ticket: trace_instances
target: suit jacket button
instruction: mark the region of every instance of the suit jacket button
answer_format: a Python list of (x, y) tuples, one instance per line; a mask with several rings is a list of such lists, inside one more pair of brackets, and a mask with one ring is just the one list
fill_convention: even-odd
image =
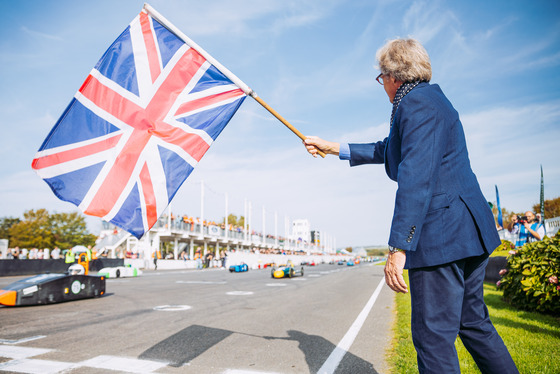
[(408, 243), (410, 243), (412, 241), (411, 238), (409, 238), (405, 241)]

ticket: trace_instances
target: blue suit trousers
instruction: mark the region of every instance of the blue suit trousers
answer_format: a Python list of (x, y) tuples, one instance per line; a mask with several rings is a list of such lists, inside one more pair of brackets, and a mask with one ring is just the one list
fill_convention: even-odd
[(485, 254), (481, 256), (471, 257), (446, 264), (409, 270), (412, 316), (411, 326), (413, 342), (417, 352), (419, 373), (460, 373), (459, 363), (454, 343), (458, 335), (483, 374), (498, 373), (502, 374), (519, 373), (508, 351), (489, 318), (488, 311), (483, 299), (483, 282), (489, 255)]

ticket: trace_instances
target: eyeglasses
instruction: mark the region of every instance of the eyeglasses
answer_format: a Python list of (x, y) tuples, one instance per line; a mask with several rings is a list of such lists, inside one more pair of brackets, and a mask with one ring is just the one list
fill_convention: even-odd
[(384, 85), (383, 76), (385, 74), (381, 73), (376, 77), (376, 80), (379, 84)]

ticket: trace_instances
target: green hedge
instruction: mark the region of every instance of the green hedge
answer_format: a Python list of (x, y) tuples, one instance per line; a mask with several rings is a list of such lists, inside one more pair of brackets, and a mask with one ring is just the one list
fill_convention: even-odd
[(501, 280), (497, 282), (497, 287), (503, 291), (504, 299), (513, 305), (521, 309), (550, 313), (554, 315), (560, 315), (560, 284), (559, 280), (560, 272), (560, 232), (553, 238), (545, 237), (542, 241), (526, 244), (518, 249), (509, 251), (507, 269), (500, 270)]

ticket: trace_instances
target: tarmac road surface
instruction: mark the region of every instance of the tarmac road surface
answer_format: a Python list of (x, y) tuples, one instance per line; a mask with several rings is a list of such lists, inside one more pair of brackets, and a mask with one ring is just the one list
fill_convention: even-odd
[[(357, 266), (325, 265), (305, 268), (305, 276), (288, 279), (272, 279), (268, 269), (233, 274), (226, 270), (148, 271), (138, 278), (107, 279), (106, 294), (100, 298), (31, 307), (0, 307), (0, 373), (60, 373), (83, 374), (122, 373), (268, 374), (277, 373), (388, 373), (384, 352), (389, 343), (393, 312), (393, 293), (383, 282), (383, 266), (361, 264)], [(23, 277), (0, 277), (0, 288), (19, 279)]]

